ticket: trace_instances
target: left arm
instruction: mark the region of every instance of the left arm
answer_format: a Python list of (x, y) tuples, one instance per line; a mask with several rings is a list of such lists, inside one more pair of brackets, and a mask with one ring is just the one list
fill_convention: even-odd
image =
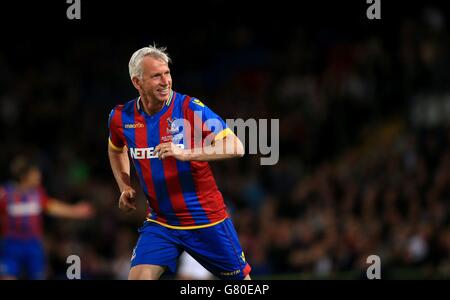
[(238, 157), (242, 157), (244, 154), (244, 148), (242, 143), (236, 135), (232, 134), (229, 134), (222, 138), (215, 140), (211, 145), (200, 148), (187, 149), (183, 149), (170, 142), (161, 144), (155, 147), (155, 152), (161, 160), (169, 157), (173, 157), (178, 160), (183, 161), (207, 161), (220, 160)]
[(65, 203), (59, 200), (54, 198), (50, 198), (47, 205), (46, 212), (50, 215), (57, 217), (69, 218), (74, 219), (85, 219), (89, 218), (93, 215), (93, 211), (92, 207), (89, 203), (85, 202), (81, 202), (73, 205)]

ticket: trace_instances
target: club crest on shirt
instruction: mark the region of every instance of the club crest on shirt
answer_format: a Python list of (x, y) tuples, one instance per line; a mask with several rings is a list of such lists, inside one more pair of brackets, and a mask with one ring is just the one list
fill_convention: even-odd
[(162, 142), (171, 142), (175, 144), (179, 144), (183, 138), (183, 133), (180, 133), (180, 128), (179, 123), (177, 119), (167, 118), (168, 127), (166, 131), (169, 135), (161, 137)]
[(167, 119), (168, 124), (167, 133), (170, 133), (172, 135), (177, 134), (179, 132), (179, 128), (176, 123), (174, 119), (168, 118)]

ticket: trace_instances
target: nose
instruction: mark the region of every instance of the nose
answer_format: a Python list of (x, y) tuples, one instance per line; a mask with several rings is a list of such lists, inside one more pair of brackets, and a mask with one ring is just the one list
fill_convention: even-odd
[(167, 86), (169, 83), (169, 76), (167, 75), (162, 74), (164, 75), (161, 77), (161, 81), (162, 85)]

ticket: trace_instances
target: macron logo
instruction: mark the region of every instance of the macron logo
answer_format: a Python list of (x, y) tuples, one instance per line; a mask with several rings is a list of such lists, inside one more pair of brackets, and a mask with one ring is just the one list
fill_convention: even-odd
[(143, 128), (144, 126), (144, 124), (142, 123), (137, 123), (135, 124), (126, 124), (123, 126), (127, 129), (132, 128)]

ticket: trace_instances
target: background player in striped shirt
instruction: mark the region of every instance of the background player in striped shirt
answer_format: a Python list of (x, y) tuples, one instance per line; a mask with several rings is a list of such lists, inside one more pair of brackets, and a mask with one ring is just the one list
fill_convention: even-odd
[(83, 202), (73, 205), (67, 204), (57, 199), (48, 196), (41, 184), (41, 171), (30, 159), (24, 156), (17, 156), (11, 164), (11, 172), (14, 180), (5, 184), (0, 187), (0, 279), (17, 279), (23, 277), (29, 279), (45, 279), (45, 256), (42, 243), (43, 227), (42, 221), (44, 212), (52, 216), (79, 219), (89, 218), (93, 214), (93, 210), (89, 203)]
[(129, 63), (130, 78), (140, 97), (132, 100), (123, 105), (117, 105), (112, 111), (109, 118), (109, 156), (112, 170), (120, 190), (119, 207), (127, 212), (136, 209), (134, 201), (135, 191), (131, 186), (129, 152), (136, 170), (140, 183), (148, 202), (148, 218), (139, 230), (140, 236), (132, 255), (129, 279), (158, 279), (166, 269), (175, 272), (177, 259), (184, 250), (217, 277), (225, 279), (249, 279), (250, 266), (246, 261), (233, 225), (227, 213), (222, 195), (218, 189), (211, 170), (207, 161), (240, 157), (244, 154), (243, 145), (222, 119), (199, 100), (176, 92), (172, 90), (172, 81), (169, 65), (169, 58), (164, 49), (149, 46), (138, 50), (132, 56)]

